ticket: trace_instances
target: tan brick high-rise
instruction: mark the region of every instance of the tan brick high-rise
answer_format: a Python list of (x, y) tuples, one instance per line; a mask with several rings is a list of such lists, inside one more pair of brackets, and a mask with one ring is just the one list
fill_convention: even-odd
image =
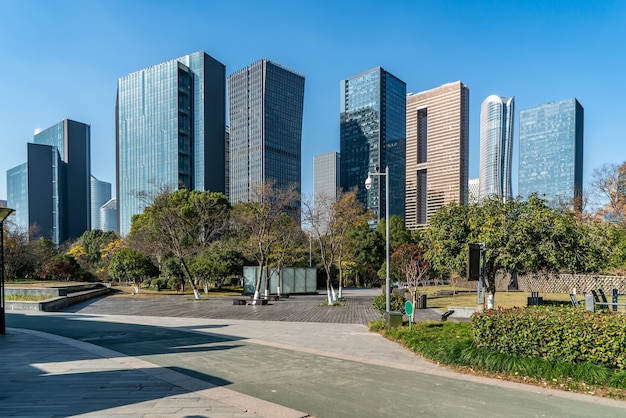
[(406, 165), (406, 207), (405, 222), (408, 229), (417, 229), (426, 227), (429, 219), (439, 208), (453, 201), (466, 205), (467, 195), (469, 152), (469, 88), (457, 80), (434, 89), (407, 96)]

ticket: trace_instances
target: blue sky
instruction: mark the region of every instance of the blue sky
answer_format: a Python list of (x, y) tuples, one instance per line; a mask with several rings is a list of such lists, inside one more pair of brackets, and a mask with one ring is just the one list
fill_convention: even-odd
[(551, 101), (577, 97), (585, 109), (584, 181), (587, 186), (592, 170), (606, 163), (620, 163), (626, 160), (625, 131), (622, 126), (626, 117), (626, 1), (368, 1), (241, 1), (47, 0), (0, 0), (0, 180), (0, 199), (6, 199), (6, 170), (26, 161), (26, 144), (32, 141), (33, 132), (68, 118), (91, 124), (92, 173), (101, 180), (111, 182), (115, 188), (115, 135), (114, 112), (117, 79), (130, 73), (201, 49), (226, 65), (227, 75), (265, 57), (306, 75), (302, 154), (303, 193), (312, 194), (312, 156), (339, 149), (339, 81), (380, 65), (407, 83), (407, 91), (415, 93), (461, 79), (470, 89), (470, 177), (479, 177), (479, 105), (488, 95), (515, 96), (516, 102), (513, 189), (517, 190), (518, 111)]

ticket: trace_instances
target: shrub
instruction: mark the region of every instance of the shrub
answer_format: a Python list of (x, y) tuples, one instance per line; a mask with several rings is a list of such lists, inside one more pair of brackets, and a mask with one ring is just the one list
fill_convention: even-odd
[(591, 362), (613, 368), (626, 369), (626, 316), (618, 315), (608, 311), (590, 312), (583, 309), (574, 309), (570, 307), (537, 307), (489, 310), (472, 316), (472, 328), (476, 345), (498, 353), (526, 357), (536, 357), (552, 361), (557, 360), (575, 363)]
[[(401, 296), (392, 293), (390, 296), (390, 307), (391, 311), (395, 311), (405, 313), (404, 305), (406, 300)], [(375, 297), (372, 302), (374, 306), (381, 314), (381, 315), (385, 313), (386, 309), (386, 298), (384, 293)]]

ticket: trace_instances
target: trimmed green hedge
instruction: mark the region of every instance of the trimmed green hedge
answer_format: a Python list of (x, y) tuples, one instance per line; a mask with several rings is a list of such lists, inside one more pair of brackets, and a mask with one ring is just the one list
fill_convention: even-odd
[(541, 358), (553, 361), (557, 360), (575, 363), (591, 362), (613, 368), (626, 369), (626, 316), (607, 311), (589, 312), (583, 309), (574, 309), (570, 307), (537, 307), (490, 310), (472, 315), (472, 329), (476, 345), (499, 353), (520, 356)]

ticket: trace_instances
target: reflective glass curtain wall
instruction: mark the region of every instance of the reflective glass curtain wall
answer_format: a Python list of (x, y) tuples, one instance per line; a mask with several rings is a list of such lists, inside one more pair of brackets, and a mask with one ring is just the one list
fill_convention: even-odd
[(371, 190), (365, 190), (364, 182), (369, 172), (373, 172), (378, 168), (382, 172), (389, 166), (390, 198), (389, 206), (390, 214), (405, 217), (405, 177), (406, 173), (405, 162), (406, 150), (405, 146), (406, 134), (406, 84), (380, 67), (341, 81), (340, 100), (340, 152), (342, 156), (340, 164), (340, 183), (343, 190), (349, 190), (356, 187), (359, 200), (380, 219), (385, 217), (385, 177), (374, 176)]
[(514, 115), (514, 98), (507, 98), (491, 95), (484, 100), (481, 106), (480, 125), (480, 198), (484, 198), (493, 195), (506, 199), (512, 198), (512, 188), (511, 173)]
[(203, 52), (198, 52), (141, 70), (119, 79), (118, 84), (116, 108), (116, 172), (119, 232), (124, 237), (130, 230), (132, 215), (141, 213), (146, 205), (160, 191), (167, 187), (207, 190), (225, 193), (225, 66)]
[(575, 209), (580, 209), (580, 198), (582, 194), (583, 146), (584, 110), (576, 98), (547, 103), (534, 108), (520, 111), (519, 136), (520, 140), (519, 157), (519, 194), (524, 198), (533, 193), (545, 198), (552, 204), (574, 205)]

